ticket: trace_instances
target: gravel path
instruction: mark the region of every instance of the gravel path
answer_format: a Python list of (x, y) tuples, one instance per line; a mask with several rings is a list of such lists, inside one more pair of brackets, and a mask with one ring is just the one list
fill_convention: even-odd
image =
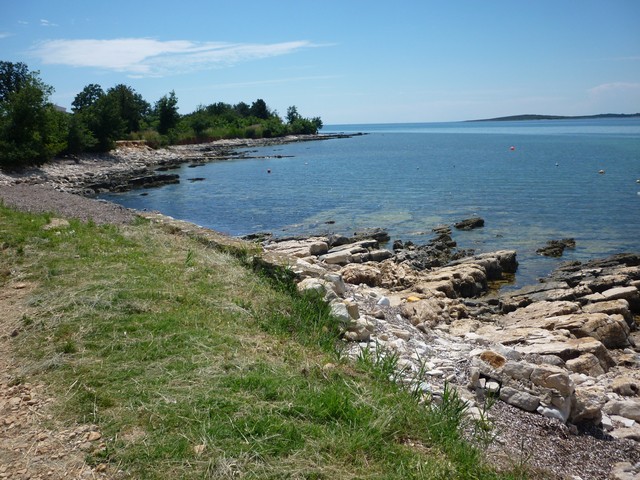
[(36, 185), (18, 184), (20, 185), (0, 186), (0, 199), (5, 205), (10, 206), (22, 211), (35, 212), (51, 212), (66, 218), (74, 218), (84, 221), (91, 220), (97, 224), (129, 224), (136, 218), (136, 212), (113, 203), (61, 192), (48, 185)]

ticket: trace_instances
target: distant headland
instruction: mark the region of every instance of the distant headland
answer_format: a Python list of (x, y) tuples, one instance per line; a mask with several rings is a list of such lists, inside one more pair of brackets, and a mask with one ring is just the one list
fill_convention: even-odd
[(640, 113), (630, 114), (617, 114), (610, 113), (606, 114), (601, 114), (582, 116), (563, 116), (549, 115), (527, 114), (484, 119), (472, 120), (467, 120), (470, 122), (497, 121), (517, 121), (540, 120), (552, 120), (575, 119), (590, 119), (613, 118), (635, 118), (640, 117)]

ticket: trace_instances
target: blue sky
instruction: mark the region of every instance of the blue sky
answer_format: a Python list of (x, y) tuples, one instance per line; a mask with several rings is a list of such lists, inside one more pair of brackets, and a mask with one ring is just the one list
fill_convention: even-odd
[(304, 116), (320, 116), (325, 124), (354, 123), (453, 121), (528, 113), (567, 115), (640, 112), (640, 1), (636, 0), (441, 0), (368, 1), (243, 0), (175, 1), (113, 0), (0, 0), (0, 60), (26, 63), (33, 70), (39, 70), (42, 80), (56, 89), (52, 101), (67, 108), (86, 84), (97, 83), (106, 89), (122, 82), (132, 87), (152, 104), (173, 89), (177, 94), (181, 114), (193, 111), (199, 104), (251, 102), (260, 97), (283, 116), (291, 104)]

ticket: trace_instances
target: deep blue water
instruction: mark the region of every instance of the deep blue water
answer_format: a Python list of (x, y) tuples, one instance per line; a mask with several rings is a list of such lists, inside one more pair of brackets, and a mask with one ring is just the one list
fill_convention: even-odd
[[(265, 230), (281, 235), (305, 234), (331, 231), (347, 234), (364, 227), (385, 227), (392, 237), (426, 244), (435, 225), (452, 223), (477, 214), (485, 219), (485, 228), (467, 232), (453, 231), (460, 248), (473, 248), (480, 252), (502, 249), (516, 249), (520, 265), (515, 287), (545, 276), (563, 260), (584, 260), (624, 251), (640, 251), (640, 174), (640, 119), (608, 119), (505, 122), (325, 126), (323, 132), (368, 133), (363, 136), (258, 148), (255, 156), (283, 156), (279, 158), (221, 161), (194, 168), (180, 168), (181, 184), (149, 190), (107, 195), (101, 197), (133, 208), (154, 210), (236, 236)], [(575, 237), (576, 250), (567, 250), (561, 260), (537, 256), (534, 251), (551, 239)], [(205, 177), (204, 182), (188, 182), (192, 177)]]

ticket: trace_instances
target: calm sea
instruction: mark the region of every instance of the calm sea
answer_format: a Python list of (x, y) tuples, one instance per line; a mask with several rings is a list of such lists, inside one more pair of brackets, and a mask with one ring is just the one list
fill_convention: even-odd
[[(348, 234), (365, 227), (386, 227), (392, 238), (425, 243), (431, 238), (431, 228), (477, 215), (485, 219), (485, 228), (467, 232), (453, 231), (459, 247), (483, 252), (501, 249), (516, 249), (520, 265), (514, 287), (534, 282), (565, 260), (583, 260), (625, 251), (640, 251), (640, 119), (625, 119), (358, 125), (329, 125), (322, 132), (368, 133), (357, 137), (292, 144), (251, 150), (252, 155), (271, 158), (222, 161), (191, 168), (185, 165), (178, 171), (182, 183), (149, 190), (105, 195), (101, 197), (132, 208), (153, 210), (236, 236), (267, 231), (282, 236), (328, 232)], [(552, 239), (575, 238), (576, 250), (567, 250), (561, 260), (538, 256), (534, 251)], [(205, 181), (189, 182), (193, 177), (203, 177)]]

